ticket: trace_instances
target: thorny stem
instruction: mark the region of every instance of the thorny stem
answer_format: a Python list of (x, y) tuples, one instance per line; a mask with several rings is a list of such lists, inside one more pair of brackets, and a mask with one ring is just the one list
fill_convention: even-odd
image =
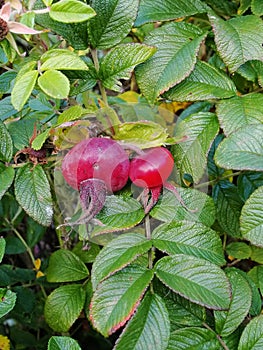
[[(100, 67), (99, 66), (99, 62), (98, 58), (97, 51), (96, 49), (91, 49), (91, 53), (95, 68), (98, 73)], [(108, 103), (106, 91), (104, 87), (101, 83), (101, 81), (98, 81), (98, 83), (99, 89), (101, 93), (102, 99), (106, 106), (108, 106)]]
[(222, 180), (230, 178), (234, 176), (237, 176), (241, 174), (243, 172), (241, 171), (233, 173), (232, 173), (224, 176), (219, 179), (215, 179), (207, 182), (202, 183), (198, 185), (194, 186), (195, 189), (205, 187), (216, 183), (220, 180)]
[[(218, 340), (222, 346), (225, 350), (230, 350), (219, 334), (216, 334)], [(204, 322), (203, 325), (206, 328), (214, 333), (216, 332), (208, 325), (208, 324)]]

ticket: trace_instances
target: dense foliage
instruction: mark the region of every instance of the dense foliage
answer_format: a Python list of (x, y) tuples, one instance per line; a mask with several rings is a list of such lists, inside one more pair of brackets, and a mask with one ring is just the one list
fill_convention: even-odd
[[(259, 350), (263, 349), (263, 318), (262, 314), (263, 270), (263, 10), (262, 0), (132, 0), (36, 0), (0, 1), (0, 231), (0, 349), (47, 349), (185, 350), (190, 349)], [(83, 147), (77, 148), (67, 167), (62, 165), (68, 151), (81, 142), (88, 145), (91, 138), (102, 138), (102, 143), (114, 143), (125, 157), (125, 174), (114, 170), (122, 158), (110, 148), (104, 160), (109, 173), (97, 171), (86, 176), (86, 166), (95, 168), (89, 157), (98, 158), (99, 151), (87, 147), (88, 156), (82, 169), (78, 168)], [(112, 185), (119, 173), (123, 181), (120, 186)], [(152, 169), (142, 167), (148, 160)], [(155, 151), (149, 160), (149, 147)], [(71, 188), (71, 174), (76, 184)]]

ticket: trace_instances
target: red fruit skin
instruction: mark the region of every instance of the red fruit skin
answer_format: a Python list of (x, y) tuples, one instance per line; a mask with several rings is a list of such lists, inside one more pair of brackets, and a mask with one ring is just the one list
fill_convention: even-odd
[(128, 180), (129, 168), (129, 159), (127, 154), (121, 146), (114, 140), (106, 138), (90, 138), (82, 141), (73, 147), (65, 156), (62, 163), (62, 173), (67, 183), (73, 188), (78, 190), (81, 182), (88, 179), (95, 178), (104, 181), (108, 191), (115, 192), (124, 187)]
[(136, 186), (150, 189), (155, 187), (162, 186), (166, 181), (172, 172), (174, 165), (174, 160), (171, 153), (166, 148), (160, 147), (145, 150), (143, 155), (139, 155), (132, 159), (130, 166), (129, 176), (131, 180)]

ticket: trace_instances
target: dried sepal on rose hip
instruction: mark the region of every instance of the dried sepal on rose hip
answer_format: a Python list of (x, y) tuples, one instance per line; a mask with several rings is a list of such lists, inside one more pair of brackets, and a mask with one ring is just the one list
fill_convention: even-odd
[(62, 174), (67, 183), (73, 188), (79, 191), (80, 195), (80, 200), (83, 210), (83, 214), (80, 219), (75, 222), (74, 225), (82, 223), (89, 223), (103, 207), (106, 199), (106, 194), (115, 192), (121, 190), (126, 184), (128, 180), (130, 162), (127, 154), (123, 148), (115, 141), (111, 139), (103, 137), (96, 137), (94, 138), (86, 139), (77, 144), (67, 153), (62, 162)]
[(163, 147), (156, 147), (154, 148), (146, 149), (143, 153), (139, 154), (132, 159), (130, 165), (129, 177), (135, 185), (144, 189), (141, 195), (141, 198), (144, 208), (146, 214), (150, 211), (157, 202), (161, 193), (163, 187), (173, 192), (181, 204), (186, 207), (176, 188), (167, 181), (173, 170), (174, 166), (174, 160), (172, 155), (169, 150)]

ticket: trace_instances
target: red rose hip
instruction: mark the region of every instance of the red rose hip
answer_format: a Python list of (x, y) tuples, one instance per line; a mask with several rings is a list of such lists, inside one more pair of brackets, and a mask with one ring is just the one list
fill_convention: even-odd
[(132, 159), (130, 166), (129, 176), (132, 182), (139, 187), (152, 189), (151, 188), (163, 186), (170, 175), (173, 169), (174, 165), (174, 160), (171, 153), (165, 148), (161, 147), (158, 147), (145, 150), (143, 154), (138, 155)]
[(62, 173), (67, 183), (75, 189), (79, 189), (81, 182), (85, 180), (94, 178), (95, 179), (102, 180), (105, 184), (108, 191), (115, 192), (124, 187), (128, 180), (129, 168), (129, 159), (127, 154), (121, 146), (114, 140), (101, 137), (103, 138), (92, 138), (83, 140), (72, 148), (65, 156), (62, 163)]

